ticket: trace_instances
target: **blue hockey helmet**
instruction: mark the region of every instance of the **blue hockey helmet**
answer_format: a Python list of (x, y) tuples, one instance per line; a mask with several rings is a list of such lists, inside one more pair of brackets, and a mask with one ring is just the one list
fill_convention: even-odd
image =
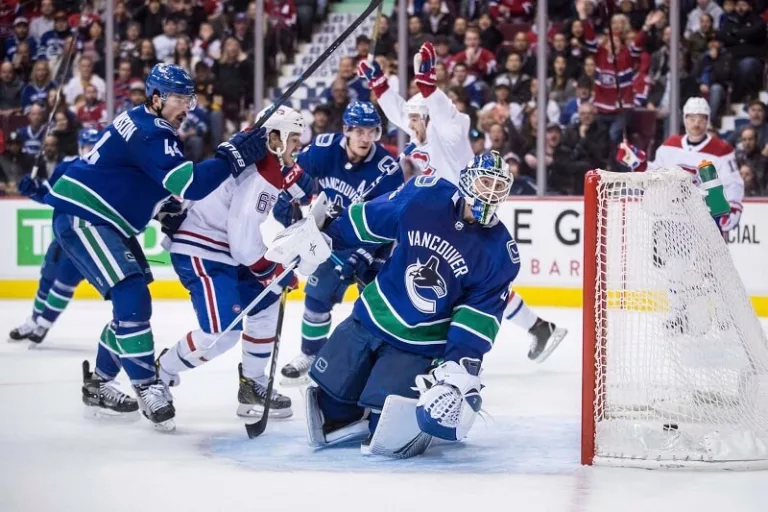
[(93, 146), (98, 142), (100, 133), (98, 130), (91, 128), (87, 128), (81, 130), (78, 135), (78, 143), (80, 147)]
[(150, 102), (153, 94), (158, 94), (164, 103), (171, 94), (189, 98), (189, 108), (194, 110), (197, 100), (194, 81), (188, 72), (180, 66), (171, 64), (159, 63), (154, 66), (147, 77), (146, 82), (146, 96)]
[(374, 128), (378, 128), (376, 140), (380, 138), (382, 129), (381, 126), (382, 124), (381, 119), (376, 109), (371, 102), (361, 101), (354, 101), (348, 105), (343, 114), (342, 119), (345, 129), (359, 127)]
[(459, 189), (469, 205), (473, 216), (478, 223), (485, 225), (491, 223), (498, 206), (507, 199), (513, 180), (508, 166), (503, 160), (498, 152), (492, 151), (475, 156), (459, 174)]

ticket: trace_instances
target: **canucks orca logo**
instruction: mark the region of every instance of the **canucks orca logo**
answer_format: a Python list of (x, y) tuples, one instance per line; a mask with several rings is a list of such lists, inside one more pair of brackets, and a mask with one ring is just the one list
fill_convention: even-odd
[(341, 195), (336, 195), (332, 201), (327, 204), (326, 215), (331, 219), (336, 219), (342, 214), (343, 210), (343, 200)]
[[(439, 261), (437, 257), (432, 255), (426, 263), (422, 264), (418, 258), (415, 264), (410, 265), (406, 268), (405, 279), (406, 288), (409, 298), (415, 307), (421, 312), (430, 314), (435, 313), (437, 299), (441, 299), (447, 295), (447, 285), (445, 280), (438, 271), (439, 265)], [(431, 291), (435, 298), (424, 297), (423, 292)]]

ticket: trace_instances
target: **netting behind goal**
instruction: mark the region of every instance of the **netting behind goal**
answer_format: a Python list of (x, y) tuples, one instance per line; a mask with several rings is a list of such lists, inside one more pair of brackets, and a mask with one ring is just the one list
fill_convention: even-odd
[(748, 468), (768, 465), (768, 343), (722, 237), (690, 175), (680, 170), (646, 173), (590, 172), (585, 189), (584, 329), (582, 462), (633, 466), (725, 466)]

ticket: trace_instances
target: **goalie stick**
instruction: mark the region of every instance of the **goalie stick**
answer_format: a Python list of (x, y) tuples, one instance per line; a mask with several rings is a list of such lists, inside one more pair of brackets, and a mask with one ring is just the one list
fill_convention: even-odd
[(289, 87), (269, 108), (265, 113), (254, 125), (251, 129), (258, 130), (291, 95), (312, 75), (363, 22), (374, 10), (381, 7), (383, 0), (372, 0), (366, 8), (339, 36)]
[(281, 295), (275, 337), (271, 359), (270, 370), (266, 392), (266, 398), (261, 418), (255, 422), (246, 422), (245, 427), (249, 439), (252, 439), (262, 434), (265, 430), (269, 419), (270, 405), (273, 389), (280, 343), (283, 322), (288, 290), (284, 289)]

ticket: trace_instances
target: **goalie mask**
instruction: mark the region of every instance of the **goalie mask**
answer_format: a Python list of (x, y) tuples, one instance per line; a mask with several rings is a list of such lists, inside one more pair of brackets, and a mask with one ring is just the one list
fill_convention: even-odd
[(513, 180), (508, 166), (502, 159), (499, 153), (494, 151), (475, 156), (471, 162), (459, 173), (459, 189), (470, 207), (473, 218), (482, 225), (488, 225), (492, 220), (499, 205), (507, 199)]
[[(288, 138), (293, 134), (302, 134), (306, 127), (306, 122), (301, 113), (289, 107), (284, 106), (280, 106), (268, 120), (263, 125), (267, 132), (278, 131), (281, 142), (281, 146), (274, 150), (268, 143), (267, 149), (281, 159), (287, 147)], [(262, 118), (271, 107), (267, 107), (258, 114), (256, 121)]]

